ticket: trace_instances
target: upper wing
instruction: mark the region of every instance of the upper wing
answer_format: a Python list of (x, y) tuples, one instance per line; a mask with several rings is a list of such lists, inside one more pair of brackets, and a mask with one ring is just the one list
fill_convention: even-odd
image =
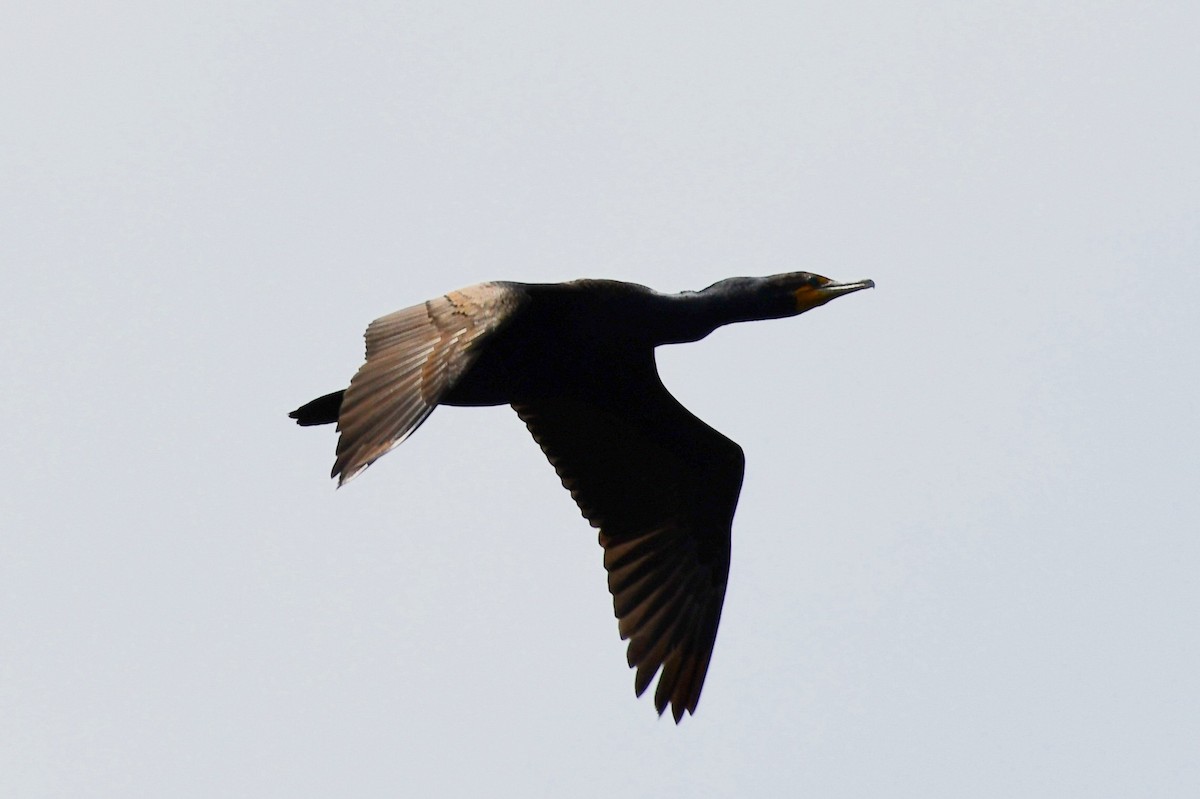
[(346, 390), (338, 418), (339, 439), (332, 474), (343, 484), (403, 441), (427, 418), (446, 391), (474, 362), (484, 339), (504, 325), (525, 300), (519, 290), (501, 283), (485, 283), (462, 289), (373, 321), (366, 331), (366, 359)]
[(636, 669), (635, 690), (640, 696), (661, 668), (662, 672), (655, 694), (655, 707), (661, 714), (669, 703), (677, 723), (685, 711), (694, 713), (714, 646), (728, 577), (732, 521), (745, 469), (742, 448), (692, 415), (669, 394), (659, 379), (651, 351), (644, 363), (612, 365), (613, 380), (585, 395), (556, 397), (514, 406), (587, 518), (598, 529), (621, 636), (629, 640), (627, 660)]

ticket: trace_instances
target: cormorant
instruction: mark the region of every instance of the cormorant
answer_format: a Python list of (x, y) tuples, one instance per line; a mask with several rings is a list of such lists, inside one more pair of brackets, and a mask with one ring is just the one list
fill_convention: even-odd
[(730, 562), (731, 525), (743, 478), (744, 458), (741, 447), (691, 414), (662, 386), (653, 354), (658, 345), (697, 341), (724, 324), (795, 316), (843, 295), (875, 286), (871, 279), (841, 284), (805, 271), (765, 277), (730, 278), (697, 292), (662, 294), (640, 285), (608, 280), (579, 280), (560, 284), (484, 283), (462, 289), (374, 320), (366, 331), (366, 359), (347, 389), (317, 398), (289, 414), (302, 426), (336, 423), (340, 432), (332, 474), (342, 484), (409, 437), (439, 404), (465, 406), (512, 405), (599, 536), (621, 638), (628, 639), (627, 661), (636, 670), (635, 689), (639, 697), (661, 669), (654, 701), (660, 716), (669, 703), (676, 722), (696, 709), (718, 629)]

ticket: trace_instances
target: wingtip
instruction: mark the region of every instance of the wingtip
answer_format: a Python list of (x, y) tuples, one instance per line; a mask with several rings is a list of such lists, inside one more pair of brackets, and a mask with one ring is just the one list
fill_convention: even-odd
[(331, 471), (330, 477), (338, 482), (335, 488), (341, 488), (359, 475), (370, 466), (370, 462), (354, 466), (344, 463), (339, 460), (334, 466)]
[(656, 709), (660, 718), (665, 715), (669, 706), (671, 713), (675, 725), (679, 725), (686, 714), (694, 714), (694, 710), (678, 703), (670, 702)]
[(665, 697), (661, 699), (656, 695), (655, 700), (655, 708), (660, 718), (665, 715), (668, 708), (670, 709), (671, 715), (676, 725), (680, 724), (685, 714), (690, 713), (694, 714), (694, 708), (688, 707), (681, 702)]

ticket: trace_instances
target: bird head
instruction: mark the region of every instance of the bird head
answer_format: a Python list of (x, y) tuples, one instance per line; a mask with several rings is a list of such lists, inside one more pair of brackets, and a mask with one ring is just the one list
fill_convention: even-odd
[(874, 287), (874, 281), (869, 279), (843, 283), (836, 282), (828, 277), (806, 272), (794, 272), (772, 276), (766, 279), (770, 292), (782, 300), (786, 296), (790, 304), (790, 312), (786, 315), (796, 315), (820, 306), (840, 296), (864, 289)]
[(720, 326), (740, 322), (785, 318), (797, 315), (827, 303), (837, 297), (874, 286), (874, 281), (867, 279), (841, 284), (823, 276), (807, 272), (793, 272), (764, 277), (739, 277), (722, 280), (699, 292), (685, 292), (679, 296), (686, 314), (682, 315), (683, 322), (660, 339), (660, 343), (674, 343), (699, 340)]

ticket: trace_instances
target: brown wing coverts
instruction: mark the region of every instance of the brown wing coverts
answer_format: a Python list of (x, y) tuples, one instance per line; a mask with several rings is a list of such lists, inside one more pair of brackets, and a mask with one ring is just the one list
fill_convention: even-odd
[(710, 661), (726, 589), (730, 552), (730, 530), (744, 471), (742, 448), (686, 411), (663, 387), (652, 364), (644, 380), (627, 383), (639, 390), (637, 399), (592, 394), (586, 398), (564, 397), (514, 405), (586, 517), (599, 532), (621, 637), (628, 640), (627, 661), (636, 670), (635, 689), (639, 697), (661, 669), (654, 704), (661, 715), (669, 703), (676, 721), (696, 707)]
[(502, 327), (524, 300), (521, 293), (501, 283), (485, 283), (455, 291), (428, 302), (389, 314), (371, 323), (366, 332), (366, 361), (354, 376), (344, 397), (338, 420), (339, 440), (332, 474), (343, 484), (403, 441), (428, 417), (447, 390), (475, 362), (480, 341)]

